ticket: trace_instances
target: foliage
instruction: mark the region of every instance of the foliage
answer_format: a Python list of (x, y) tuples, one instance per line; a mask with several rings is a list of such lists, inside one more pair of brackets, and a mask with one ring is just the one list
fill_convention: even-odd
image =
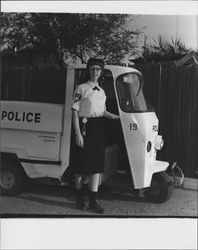
[(10, 53), (20, 57), (26, 58), (30, 63), (51, 63), (60, 67), (64, 67), (67, 59), (72, 58), (73, 60), (80, 59), (81, 63), (86, 62), (88, 57), (93, 56), (99, 56), (105, 59), (109, 63), (118, 63), (128, 55), (130, 56), (134, 54), (138, 46), (137, 41), (138, 36), (141, 32), (141, 29), (132, 30), (126, 25), (128, 20), (128, 15), (116, 14), (82, 14), (60, 13), (1, 13), (1, 33), (2, 41), (1, 50), (5, 50)]
[(157, 39), (158, 40), (153, 40), (153, 44), (151, 45), (144, 44), (146, 45), (142, 48), (144, 49), (143, 56), (145, 59), (154, 56), (169, 56), (182, 55), (188, 53), (190, 50), (186, 48), (185, 44), (178, 38), (173, 39), (172, 37), (170, 42), (169, 42), (163, 39), (163, 38), (160, 34)]

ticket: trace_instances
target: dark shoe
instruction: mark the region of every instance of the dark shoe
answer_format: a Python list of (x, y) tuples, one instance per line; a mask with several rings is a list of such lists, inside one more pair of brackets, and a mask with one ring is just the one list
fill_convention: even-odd
[(104, 209), (100, 206), (98, 201), (97, 198), (97, 192), (90, 192), (90, 195), (89, 208), (90, 209), (95, 212), (101, 214), (105, 213), (104, 212)]
[(131, 194), (135, 196), (135, 197), (139, 197), (139, 189), (130, 188), (129, 191), (130, 189)]
[(85, 203), (84, 198), (83, 190), (79, 189), (80, 190), (76, 190), (76, 206), (78, 209), (85, 210), (87, 209), (87, 207)]

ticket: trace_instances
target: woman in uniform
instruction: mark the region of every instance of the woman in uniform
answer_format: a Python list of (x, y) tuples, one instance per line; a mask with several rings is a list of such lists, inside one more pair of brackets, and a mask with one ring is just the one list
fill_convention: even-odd
[(73, 117), (73, 123), (75, 134), (75, 146), (74, 155), (72, 163), (72, 166), (75, 178), (76, 202), (77, 209), (87, 209), (85, 204), (82, 186), (83, 178), (85, 176), (90, 176), (89, 209), (97, 213), (104, 213), (104, 209), (99, 205), (97, 197), (100, 175), (104, 171), (104, 167), (105, 145), (104, 140), (103, 117), (114, 119), (119, 119), (119, 116), (108, 112), (105, 105), (106, 97), (104, 90), (100, 87), (98, 82), (100, 78), (102, 71), (104, 68), (104, 64), (103, 60), (95, 58), (89, 58), (87, 65), (87, 72), (90, 80), (76, 87), (74, 94), (74, 99), (72, 107)]

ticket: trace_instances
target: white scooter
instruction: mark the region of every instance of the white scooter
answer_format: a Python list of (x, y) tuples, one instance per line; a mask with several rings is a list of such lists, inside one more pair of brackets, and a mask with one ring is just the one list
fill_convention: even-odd
[[(5, 195), (12, 195), (21, 191), (24, 187), (24, 180), (27, 178), (43, 178), (48, 177), (62, 180), (68, 171), (71, 151), (71, 134), (72, 114), (71, 109), (73, 92), (76, 85), (84, 81), (84, 77), (86, 74), (86, 68), (84, 67), (68, 68), (67, 72), (65, 100), (65, 105), (28, 102), (12, 101), (1, 101), (1, 179), (0, 183), (1, 193)], [(173, 185), (181, 185), (183, 181), (183, 174), (175, 162), (171, 167), (168, 162), (160, 161), (156, 160), (156, 154), (163, 146), (163, 141), (162, 136), (158, 135), (158, 120), (156, 114), (149, 106), (143, 94), (143, 78), (141, 74), (138, 70), (132, 68), (119, 66), (107, 66), (104, 69), (102, 85), (107, 95), (107, 110), (119, 113), (121, 124), (120, 128), (123, 139), (123, 146), (126, 150), (127, 158), (129, 165), (129, 173), (132, 177), (132, 183), (134, 190), (141, 190), (147, 199), (154, 202), (163, 202), (168, 199)], [(115, 140), (113, 146), (110, 142), (106, 149), (105, 166), (105, 172), (102, 178), (102, 182), (108, 180), (120, 168), (118, 158), (120, 151), (120, 145)], [(176, 168), (182, 178), (173, 178)], [(113, 125), (110, 125), (106, 132), (107, 136), (113, 129)]]

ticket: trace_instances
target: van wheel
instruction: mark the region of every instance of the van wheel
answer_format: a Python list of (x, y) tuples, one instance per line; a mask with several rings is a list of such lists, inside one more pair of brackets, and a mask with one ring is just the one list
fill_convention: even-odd
[[(167, 173), (163, 172), (158, 172), (160, 173), (155, 173), (152, 178), (151, 184), (151, 188), (156, 187), (156, 190), (146, 191), (143, 193), (146, 199), (152, 202), (157, 203), (162, 203), (168, 200), (172, 192), (173, 188), (172, 186), (166, 186), (171, 180)], [(162, 187), (157, 188), (158, 185), (165, 185)]]
[(13, 161), (8, 161), (10, 162), (2, 162), (2, 165), (0, 173), (0, 191), (2, 195), (6, 195), (8, 196), (15, 195), (21, 192), (23, 189), (25, 185), (25, 182), (26, 178), (25, 174), (21, 168), (17, 163)]

